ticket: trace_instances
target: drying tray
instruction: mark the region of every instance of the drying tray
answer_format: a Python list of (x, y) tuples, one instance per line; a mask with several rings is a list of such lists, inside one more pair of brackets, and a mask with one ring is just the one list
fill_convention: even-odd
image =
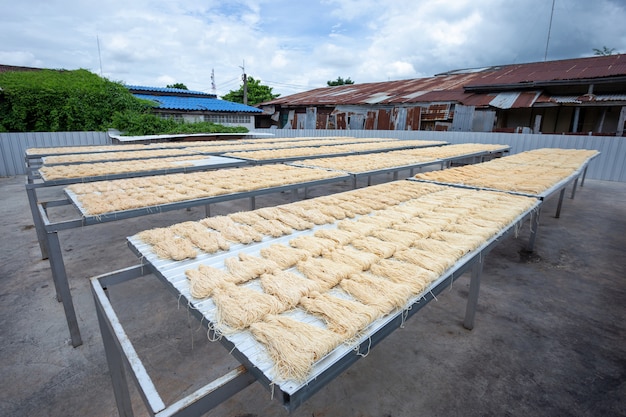
[(548, 198), (558, 191), (562, 191), (570, 182), (575, 181), (583, 175), (583, 180), (590, 162), (600, 154), (598, 153), (588, 158), (575, 170), (571, 174), (559, 181), (555, 183), (540, 193), (536, 194), (522, 192), (511, 190), (476, 186), (467, 184), (443, 182), (416, 178), (410, 178), (409, 180), (420, 182), (449, 186), (461, 188), (480, 190), (491, 191), (504, 192), (515, 195), (538, 198), (544, 200)]
[[(432, 165), (441, 164), (442, 166), (446, 163), (464, 159), (474, 158), (508, 151), (511, 148), (505, 144), (502, 148), (489, 150), (480, 151), (457, 155), (444, 158), (433, 158), (432, 160), (422, 161), (410, 164), (402, 165), (371, 170), (363, 171), (355, 171), (336, 169), (339, 172), (345, 172), (356, 177), (361, 177), (414, 169)], [(318, 166), (313, 163), (309, 164), (299, 163), (298, 161), (289, 163), (288, 165), (312, 168), (327, 169), (326, 167)], [(369, 153), (363, 152), (353, 155), (365, 155)], [(336, 157), (341, 157), (337, 155), (334, 155), (329, 158)], [(385, 152), (380, 152), (382, 157)], [(372, 153), (378, 153), (378, 151)]]
[(301, 188), (306, 188), (336, 182), (348, 180), (350, 176), (339, 174), (337, 176), (313, 181), (301, 182), (240, 192), (223, 194), (204, 198), (184, 200), (176, 202), (162, 204), (143, 207), (120, 211), (115, 211), (94, 215), (88, 214), (87, 210), (81, 204), (77, 195), (69, 189), (63, 189), (68, 198), (81, 214), (83, 225), (89, 225), (118, 220), (173, 210), (186, 208), (245, 198), (255, 197), (261, 195), (286, 191)]
[[(274, 365), (265, 352), (264, 348), (246, 330), (220, 337), (220, 341), (233, 356), (289, 410), (296, 408), (361, 357), (366, 356), (369, 350), (397, 328), (402, 326), (407, 319), (418, 311), (444, 289), (476, 263), (481, 262), (491, 249), (505, 236), (518, 229), (524, 221), (537, 211), (542, 201), (536, 200), (533, 205), (497, 233), (477, 248), (460, 259), (422, 292), (423, 293), (413, 298), (403, 307), (375, 321), (363, 331), (363, 335), (350, 345), (341, 345), (316, 363), (305, 382), (292, 381), (278, 382), (273, 370)], [(144, 244), (136, 235), (128, 238), (128, 245), (142, 261), (143, 266), (165, 283), (179, 301), (180, 305), (187, 305), (189, 311), (201, 321), (214, 337), (211, 324), (215, 319), (215, 305), (211, 299), (197, 300), (190, 296), (185, 270), (195, 268), (202, 264), (210, 265), (223, 269), (225, 258), (237, 255), (242, 252), (258, 256), (260, 249), (276, 243), (288, 244), (289, 240), (299, 236), (310, 235), (323, 228), (335, 228), (336, 224), (319, 226), (278, 238), (266, 238), (260, 242), (248, 245), (232, 245), (229, 251), (213, 254), (203, 254), (192, 260), (180, 261), (163, 260), (157, 257), (148, 245)], [(320, 320), (304, 312), (290, 312), (294, 318), (312, 323)]]
[[(261, 159), (245, 156), (246, 151), (239, 152), (225, 153), (225, 155), (245, 160), (259, 164), (281, 163), (290, 162), (306, 159), (311, 159), (335, 157), (355, 155), (375, 153), (398, 150), (409, 149), (414, 149), (437, 146), (444, 146), (449, 144), (448, 142), (440, 141), (427, 141), (430, 142), (422, 145), (408, 145), (400, 147), (395, 147), (387, 148), (383, 147), (375, 149), (349, 151), (343, 152), (308, 155), (291, 156), (281, 158)], [(319, 146), (315, 146), (315, 148), (331, 148), (336, 145), (321, 145)]]
[[(39, 173), (38, 179), (43, 181), (42, 186), (47, 186), (68, 185), (76, 183), (89, 182), (149, 176), (178, 173), (183, 173), (213, 169), (240, 167), (249, 163), (240, 159), (217, 156), (212, 156), (207, 158), (199, 159), (182, 160), (173, 162), (173, 166), (169, 168), (146, 171), (136, 171), (117, 174), (110, 174), (95, 176), (77, 177), (65, 179), (47, 180)], [(106, 161), (97, 161), (101, 163)]]

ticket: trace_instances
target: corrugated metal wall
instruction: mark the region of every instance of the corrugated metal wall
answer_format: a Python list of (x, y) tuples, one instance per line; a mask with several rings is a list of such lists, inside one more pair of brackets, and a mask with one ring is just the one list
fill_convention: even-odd
[[(255, 129), (260, 133), (273, 133), (276, 137), (319, 136), (341, 136), (432, 140), (440, 140), (452, 143), (483, 143), (506, 144), (511, 146), (511, 154), (542, 147), (596, 149), (602, 153), (590, 166), (586, 177), (593, 179), (626, 182), (626, 138), (622, 137), (607, 136), (524, 134), (471, 132), (367, 130), (271, 129)], [(105, 132), (59, 132), (49, 133), (38, 132), (34, 133), (0, 133), (0, 176), (12, 176), (25, 174), (24, 153), (28, 147), (90, 145), (110, 144), (110, 140)]]
[(41, 147), (49, 147), (110, 144), (111, 141), (106, 132), (29, 132), (25, 133), (0, 133), (0, 177), (22, 175), (26, 173), (24, 156), (26, 148)]

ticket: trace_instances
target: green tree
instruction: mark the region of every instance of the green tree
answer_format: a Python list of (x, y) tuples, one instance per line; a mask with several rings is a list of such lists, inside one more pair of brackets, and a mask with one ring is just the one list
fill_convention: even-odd
[[(280, 96), (280, 94), (273, 94), (272, 92), (273, 88), (265, 85), (261, 84), (260, 80), (257, 80), (252, 77), (247, 77), (247, 91), (248, 105), (253, 105), (272, 100)], [(243, 103), (243, 83), (238, 90), (232, 90), (228, 93), (222, 96), (221, 98), (228, 101), (239, 103)]]
[(329, 86), (333, 86), (348, 85), (354, 84), (354, 81), (351, 80), (349, 76), (345, 81), (342, 77), (338, 77), (336, 80), (332, 81), (327, 81), (327, 85)]
[(172, 88), (179, 89), (188, 90), (187, 86), (185, 84), (181, 83), (175, 83), (173, 84), (167, 85), (166, 88)]
[(105, 130), (111, 127), (113, 115), (117, 112), (144, 112), (150, 109), (151, 103), (135, 98), (123, 84), (110, 81), (86, 70), (81, 69), (71, 71), (63, 70), (15, 71), (0, 73), (0, 131), (18, 132), (31, 131), (90, 131)]
[(594, 55), (599, 56), (606, 56), (611, 55), (615, 52), (615, 48), (608, 48), (605, 46), (604, 45), (602, 49), (593, 48), (594, 54)]

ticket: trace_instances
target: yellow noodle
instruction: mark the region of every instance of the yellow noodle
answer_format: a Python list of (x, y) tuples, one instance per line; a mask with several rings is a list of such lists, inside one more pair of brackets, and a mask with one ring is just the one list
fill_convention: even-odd
[(438, 275), (432, 271), (423, 268), (417, 265), (392, 259), (383, 259), (371, 266), (370, 273), (384, 277), (394, 282), (407, 285), (411, 288), (413, 295), (419, 295), (432, 281), (436, 279)]
[(330, 251), (338, 246), (338, 243), (332, 240), (328, 239), (312, 236), (306, 235), (308, 236), (300, 236), (292, 239), (288, 242), (292, 247), (301, 249), (306, 250), (314, 256), (318, 256), (326, 252)]
[(388, 314), (396, 308), (404, 308), (412, 294), (410, 286), (393, 282), (387, 279), (375, 276), (370, 274), (359, 273), (357, 274), (351, 274), (348, 278), (341, 281), (340, 285), (345, 291), (356, 299), (365, 304), (374, 307), (383, 315)]
[(320, 292), (321, 288), (318, 282), (287, 271), (276, 271), (271, 274), (263, 274), (260, 279), (261, 286), (265, 292), (274, 296), (282, 302), (287, 310), (296, 306), (301, 298), (313, 292)]
[(349, 265), (364, 271), (370, 268), (372, 264), (378, 261), (378, 256), (372, 253), (365, 251), (361, 251), (348, 246), (336, 249), (323, 256), (338, 262)]
[(278, 264), (271, 260), (250, 255), (240, 252), (238, 257), (230, 257), (225, 259), (224, 263), (231, 275), (235, 277), (238, 283), (242, 283), (258, 277), (265, 273), (270, 273), (280, 268)]
[(327, 293), (311, 293), (310, 295), (301, 299), (300, 304), (307, 312), (320, 317), (324, 320), (329, 330), (339, 334), (346, 340), (352, 339), (370, 324), (380, 316), (379, 311), (375, 308), (353, 300), (345, 299), (333, 296)]
[(301, 382), (306, 380), (314, 363), (322, 358), (341, 343), (341, 336), (331, 331), (310, 324), (297, 321), (288, 317), (271, 315), (266, 317), (264, 321), (251, 324), (250, 331), (257, 340), (265, 346), (271, 359), (275, 364), (274, 368), (279, 380), (295, 380)]
[(223, 333), (228, 333), (234, 330), (241, 330), (253, 323), (259, 321), (269, 314), (275, 314), (284, 311), (284, 306), (276, 297), (247, 287), (237, 285), (227, 282), (213, 290), (212, 298), (215, 303), (217, 308), (216, 317), (216, 328)]
[(343, 246), (348, 244), (355, 238), (359, 236), (359, 233), (336, 229), (320, 229), (315, 232), (314, 236), (321, 238), (329, 239), (334, 241)]
[(331, 288), (338, 284), (342, 279), (359, 270), (352, 266), (334, 261), (330, 259), (322, 258), (311, 258), (305, 261), (302, 261), (297, 264), (297, 269), (308, 278), (316, 281), (326, 290)]
[(351, 243), (351, 245), (358, 249), (366, 251), (372, 253), (376, 255), (380, 258), (388, 258), (394, 255), (394, 253), (400, 248), (397, 244), (390, 242), (386, 242), (374, 237), (368, 236), (362, 238), (354, 239)]
[(293, 266), (298, 262), (306, 259), (311, 255), (308, 251), (279, 244), (273, 244), (260, 250), (260, 255), (267, 259), (270, 259), (278, 264), (280, 268), (287, 269)]
[(391, 242), (395, 244), (400, 248), (407, 248), (411, 246), (412, 242), (420, 238), (420, 236), (410, 232), (396, 230), (394, 229), (384, 228), (386, 229), (378, 229), (371, 232), (370, 235), (377, 238), (387, 242)]
[(284, 235), (292, 234), (292, 229), (277, 220), (271, 220), (263, 219), (255, 223), (251, 226), (258, 232), (272, 237), (280, 237)]
[(202, 299), (211, 296), (214, 289), (222, 285), (226, 282), (234, 282), (235, 280), (233, 276), (219, 269), (205, 265), (201, 265), (196, 269), (190, 269), (185, 271), (185, 274), (189, 281), (191, 295), (195, 298)]
[(455, 263), (455, 259), (445, 258), (443, 257), (428, 251), (415, 248), (411, 248), (399, 251), (394, 254), (394, 259), (408, 262), (419, 266), (423, 268), (435, 272), (439, 276), (441, 275)]

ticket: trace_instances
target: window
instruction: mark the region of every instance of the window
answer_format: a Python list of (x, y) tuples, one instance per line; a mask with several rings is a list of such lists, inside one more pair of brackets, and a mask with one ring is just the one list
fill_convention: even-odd
[(251, 123), (251, 119), (249, 115), (237, 114), (212, 114), (208, 115), (204, 115), (204, 121), (220, 124), (247, 124)]

